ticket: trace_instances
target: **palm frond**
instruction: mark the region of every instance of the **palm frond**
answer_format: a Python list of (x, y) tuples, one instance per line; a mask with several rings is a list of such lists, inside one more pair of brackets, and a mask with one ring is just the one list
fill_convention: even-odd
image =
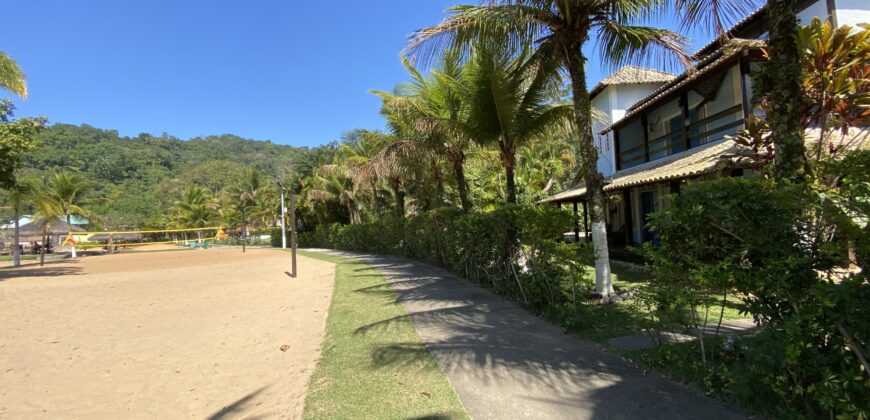
[(692, 63), (686, 51), (687, 40), (683, 36), (668, 30), (644, 26), (638, 26), (623, 24), (614, 20), (607, 20), (600, 24), (596, 47), (596, 51), (605, 58), (604, 64), (612, 70), (629, 64), (641, 64), (653, 63), (656, 67), (674, 69), (680, 67), (691, 67)]

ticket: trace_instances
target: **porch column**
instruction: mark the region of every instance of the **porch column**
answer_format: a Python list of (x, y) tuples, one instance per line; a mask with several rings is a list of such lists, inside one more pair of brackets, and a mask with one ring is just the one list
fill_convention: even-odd
[(575, 242), (579, 242), (579, 221), (578, 206), (578, 202), (576, 199), (573, 203), (573, 225)]
[(624, 228), (626, 243), (627, 246), (633, 243), (633, 226), (632, 213), (633, 215), (631, 199), (630, 188), (623, 189), (623, 200), (624, 206), (625, 224)]

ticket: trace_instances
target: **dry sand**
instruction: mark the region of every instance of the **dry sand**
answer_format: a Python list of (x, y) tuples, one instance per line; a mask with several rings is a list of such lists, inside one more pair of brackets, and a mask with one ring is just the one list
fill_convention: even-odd
[(90, 257), (35, 266), (0, 270), (0, 418), (300, 418), (306, 387), (318, 357), (334, 280), (334, 265), (299, 256), (299, 278), (289, 278), (289, 253), (266, 249), (213, 249), (170, 252), (129, 253)]

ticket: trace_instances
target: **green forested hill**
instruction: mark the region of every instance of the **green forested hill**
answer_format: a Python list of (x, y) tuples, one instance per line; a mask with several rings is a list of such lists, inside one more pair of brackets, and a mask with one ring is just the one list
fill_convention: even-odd
[(107, 226), (143, 226), (159, 215), (180, 189), (195, 184), (218, 192), (245, 166), (253, 166), (266, 173), (272, 173), (279, 165), (290, 165), (298, 155), (305, 154), (308, 150), (262, 141), (255, 141), (232, 135), (212, 136), (183, 140), (165, 134), (160, 136), (143, 134), (133, 137), (123, 137), (113, 130), (106, 130), (84, 125), (54, 124), (39, 135), (40, 147), (31, 153), (26, 163), (26, 174), (39, 177), (50, 171), (61, 169), (79, 172), (90, 179), (95, 190), (91, 202), (91, 209), (104, 216)]

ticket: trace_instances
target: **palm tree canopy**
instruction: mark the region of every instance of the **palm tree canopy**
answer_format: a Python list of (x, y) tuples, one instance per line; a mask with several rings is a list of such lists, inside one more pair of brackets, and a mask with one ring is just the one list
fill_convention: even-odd
[(451, 15), (439, 24), (416, 31), (405, 51), (413, 57), (427, 62), (443, 50), (459, 51), (467, 57), (470, 46), (481, 40), (499, 40), (518, 51), (532, 40), (542, 52), (563, 58), (569, 55), (579, 55), (584, 44), (593, 34), (596, 48), (606, 65), (614, 68), (629, 64), (640, 64), (654, 61), (664, 66), (674, 66), (674, 58), (686, 65), (690, 64), (685, 51), (686, 41), (684, 37), (669, 30), (634, 24), (650, 19), (665, 6), (664, 0), (506, 0), (480, 5), (462, 5), (447, 9)]
[(47, 187), (43, 193), (46, 199), (53, 202), (60, 208), (62, 215), (66, 217), (73, 216), (81, 216), (86, 218), (95, 223), (99, 218), (96, 214), (84, 207), (87, 200), (87, 196), (92, 190), (92, 185), (83, 177), (74, 173), (64, 172), (55, 172), (47, 179)]
[(533, 55), (528, 49), (516, 54), (507, 49), (480, 45), (472, 52), (468, 67), (457, 87), (469, 105), (469, 119), (476, 122), (472, 127), (475, 141), (481, 144), (498, 143), (503, 152), (513, 152), (519, 144), (533, 139), (555, 124), (564, 124), (568, 122), (573, 108), (565, 104), (552, 104), (558, 94), (561, 81), (556, 70), (556, 62), (540, 54)]
[(22, 98), (26, 98), (28, 93), (25, 77), (24, 73), (15, 61), (5, 53), (0, 52), (0, 87), (1, 87), (17, 95)]

